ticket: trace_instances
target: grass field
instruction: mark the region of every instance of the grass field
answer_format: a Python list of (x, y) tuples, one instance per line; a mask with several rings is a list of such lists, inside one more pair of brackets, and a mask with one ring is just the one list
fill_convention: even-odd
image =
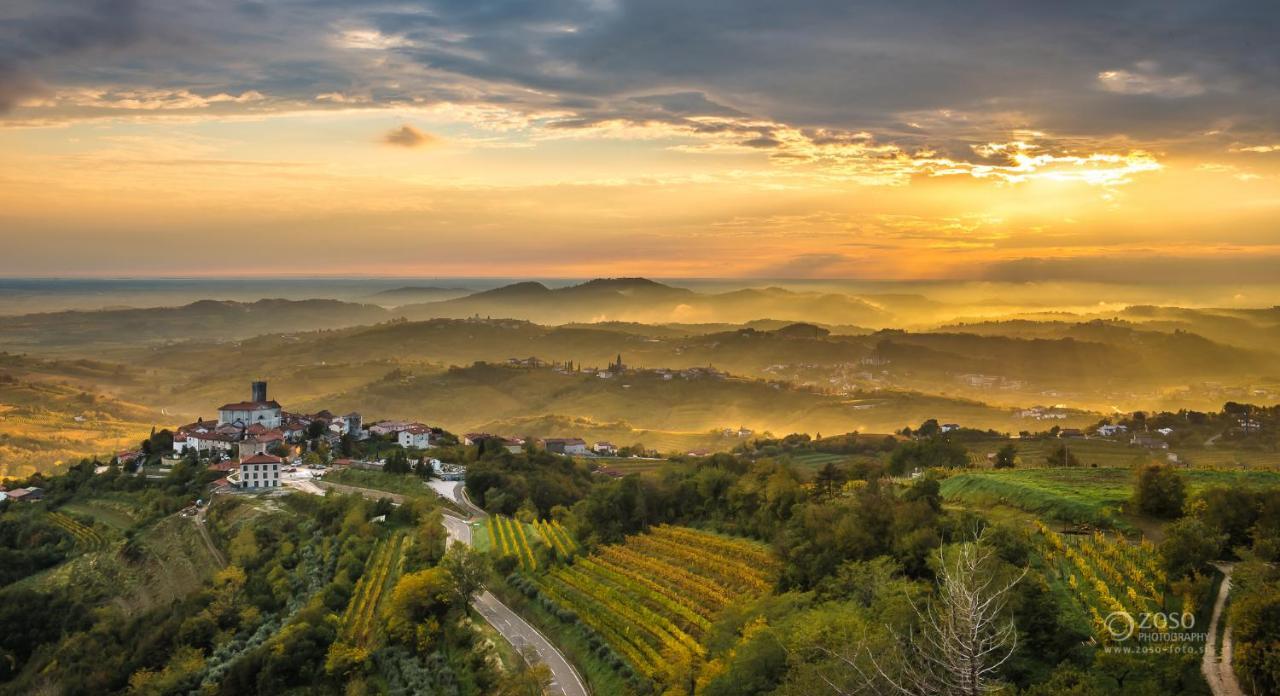
[(625, 475), (653, 473), (658, 471), (664, 466), (668, 464), (670, 460), (664, 459), (608, 457), (581, 458), (577, 460), (588, 464), (595, 463), (601, 470), (620, 473)]
[(126, 611), (137, 612), (167, 604), (186, 595), (212, 577), (220, 566), (200, 536), (193, 520), (173, 515), (137, 532), (139, 555), (128, 559), (119, 545), (101, 546), (96, 550), (82, 554), (58, 566), (25, 578), (14, 585), (40, 590), (54, 586), (75, 587), (77, 596), (90, 604), (110, 603)]
[(1005, 444), (1013, 444), (1017, 449), (1018, 467), (1034, 468), (1046, 466), (1047, 456), (1060, 445), (1066, 445), (1069, 451), (1086, 467), (1094, 465), (1100, 467), (1127, 467), (1138, 461), (1146, 462), (1156, 456), (1163, 458), (1163, 453), (1154, 456), (1149, 450), (1110, 440), (1094, 439), (1003, 439), (967, 444), (976, 465), (987, 466), (986, 454), (995, 452)]
[[(1166, 461), (1166, 451), (1147, 449), (1112, 440), (1094, 439), (1012, 439), (973, 443), (967, 445), (976, 466), (987, 466), (986, 454), (995, 452), (1006, 443), (1014, 444), (1018, 451), (1018, 466), (1032, 468), (1046, 466), (1046, 457), (1060, 445), (1065, 444), (1084, 466), (1113, 467), (1127, 467), (1137, 462)], [(1219, 447), (1192, 449), (1175, 448), (1171, 450), (1192, 467), (1223, 468), (1280, 468), (1280, 452), (1235, 449)]]
[[(942, 495), (947, 501), (976, 507), (1009, 506), (1062, 522), (1087, 524), (1106, 527), (1125, 526), (1119, 515), (1132, 492), (1132, 470), (1127, 467), (1095, 468), (1094, 467), (1020, 469), (964, 473), (949, 477), (941, 482)], [(1268, 471), (1239, 471), (1191, 469), (1182, 471), (1191, 493), (1216, 485), (1256, 487), (1280, 485), (1280, 473)]]
[(1264, 451), (1227, 449), (1216, 447), (1197, 449), (1177, 450), (1178, 454), (1184, 458), (1191, 467), (1226, 468), (1237, 468), (1241, 467), (1265, 469), (1280, 469), (1280, 452), (1270, 452)]
[(62, 506), (60, 510), (73, 514), (90, 517), (112, 529), (123, 531), (134, 526), (140, 521), (139, 512), (136, 506), (130, 502), (115, 500), (108, 498), (95, 498), (89, 500), (79, 501)]
[(414, 474), (396, 474), (379, 471), (346, 468), (329, 471), (323, 477), (324, 481), (334, 483), (389, 492), (414, 497), (438, 497), (426, 484), (423, 479)]

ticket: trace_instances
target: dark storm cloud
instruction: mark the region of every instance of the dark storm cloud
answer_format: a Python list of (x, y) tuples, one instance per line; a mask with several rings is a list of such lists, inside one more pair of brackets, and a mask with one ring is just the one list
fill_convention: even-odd
[[(214, 7), (190, 0), (151, 4), (141, 13), (131, 3), (101, 3), (85, 12), (75, 5), (21, 0), (0, 22), (6, 48), (0, 55), (0, 96), (28, 91), (32, 83), (142, 82), (163, 74), (168, 87), (257, 90), (276, 100), (308, 100), (327, 92), (359, 93), (382, 103), (413, 99), (471, 101), (574, 111), (567, 125), (580, 127), (612, 118), (694, 125), (689, 117), (751, 117), (811, 130), (825, 138), (866, 131), (885, 141), (973, 160), (972, 146), (1022, 127), (1085, 141), (1116, 138), (1176, 146), (1214, 129), (1222, 140), (1272, 137), (1280, 107), (1280, 3), (1234, 0), (1083, 1), (1074, 3), (801, 0), (796, 2), (651, 0), (444, 0), (404, 3), (283, 0)], [(89, 57), (94, 47), (126, 49), (139, 35), (139, 16), (163, 16), (165, 26), (201, 37), (198, 50), (177, 44), (168, 51), (126, 51)], [(376, 30), (387, 45), (354, 49), (334, 39), (348, 29)]]
[(41, 4), (39, 11), (31, 14), (12, 14), (18, 7), (0, 14), (0, 114), (9, 111), (23, 99), (42, 91), (40, 72), (49, 62), (71, 57), (100, 48), (118, 48), (135, 42), (140, 36), (140, 19), (136, 0), (100, 0), (92, 3), (45, 2)]

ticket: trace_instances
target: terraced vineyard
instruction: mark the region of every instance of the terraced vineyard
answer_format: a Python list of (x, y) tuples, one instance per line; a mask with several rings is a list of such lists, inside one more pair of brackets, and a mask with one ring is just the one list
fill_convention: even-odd
[(729, 606), (769, 592), (780, 565), (761, 544), (680, 527), (661, 526), (645, 534), (630, 537), (622, 544), (604, 547), (591, 556), (578, 558), (573, 564), (533, 578), (531, 583), (548, 602), (575, 613), (579, 621), (603, 640), (639, 674), (651, 679), (661, 674), (663, 666), (675, 659), (705, 653), (704, 641), (715, 619)]
[(376, 635), (378, 611), (385, 596), (394, 586), (399, 577), (410, 540), (404, 533), (398, 533), (390, 537), (379, 540), (366, 562), (365, 568), (342, 618), (339, 641), (348, 645), (364, 648), (370, 647)]
[(491, 541), (491, 547), (494, 552), (502, 556), (513, 556), (518, 559), (521, 569), (530, 572), (536, 570), (538, 566), (536, 557), (533, 552), (531, 544), (530, 535), (526, 532), (524, 524), (512, 518), (498, 515), (488, 517), (487, 528)]
[(572, 537), (559, 521), (551, 520), (540, 520), (534, 523), (534, 527), (548, 546), (552, 548), (559, 559), (566, 560), (570, 558), (573, 553), (577, 551), (578, 547)]
[(1181, 597), (1177, 603), (1167, 602), (1168, 581), (1159, 564), (1155, 546), (1145, 540), (1137, 544), (1128, 542), (1122, 537), (1108, 535), (1098, 532), (1091, 536), (1057, 534), (1037, 521), (1038, 536), (1042, 543), (1041, 553), (1057, 575), (1066, 582), (1072, 593), (1088, 612), (1096, 639), (1100, 642), (1111, 642), (1112, 636), (1104, 618), (1119, 611), (1134, 616), (1156, 612), (1175, 612), (1196, 613), (1196, 603), (1193, 597)]
[(96, 530), (81, 523), (68, 515), (56, 511), (47, 513), (50, 521), (71, 536), (79, 548), (86, 551), (92, 551), (100, 549), (107, 545), (107, 539)]

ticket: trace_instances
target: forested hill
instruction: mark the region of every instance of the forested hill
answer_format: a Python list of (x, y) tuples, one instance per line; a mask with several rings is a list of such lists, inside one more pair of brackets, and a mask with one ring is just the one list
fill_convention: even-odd
[(298, 300), (264, 299), (251, 303), (205, 300), (178, 307), (59, 312), (0, 318), (0, 346), (9, 350), (32, 349), (78, 349), (88, 352), (121, 346), (160, 341), (213, 340), (237, 339), (268, 333), (290, 332), (371, 324), (394, 316), (382, 307), (329, 300)]

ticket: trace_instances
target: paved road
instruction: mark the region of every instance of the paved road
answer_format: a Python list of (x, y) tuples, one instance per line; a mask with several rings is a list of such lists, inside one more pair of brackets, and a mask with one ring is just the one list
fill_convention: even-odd
[[(581, 678), (568, 660), (549, 640), (486, 590), (474, 600), (472, 606), (482, 616), (510, 643), (523, 654), (526, 647), (532, 648), (538, 660), (547, 665), (552, 674), (551, 691), (566, 696), (587, 696), (588, 692)], [(466, 496), (463, 483), (433, 480), (428, 483), (438, 494), (472, 512), (473, 519), (483, 519), (485, 513), (473, 504)], [(471, 544), (471, 522), (445, 513), (444, 522), (450, 538)]]
[[(486, 590), (473, 600), (472, 607), (523, 655), (525, 647), (531, 647), (538, 660), (547, 665), (552, 674), (551, 691), (562, 696), (588, 696), (588, 692), (581, 678), (568, 660), (547, 638)], [(356, 493), (370, 499), (389, 498), (397, 503), (402, 502), (402, 496), (381, 491), (326, 482), (313, 483), (309, 481), (305, 486), (286, 481), (287, 485), (304, 492), (323, 495), (325, 488), (344, 493)], [(429, 484), (439, 495), (456, 503), (475, 517), (482, 519), (485, 513), (467, 499), (462, 483), (431, 480)], [(442, 515), (449, 538), (470, 545), (472, 540), (471, 522), (445, 510)]]
[(1226, 620), (1222, 613), (1230, 590), (1232, 564), (1221, 564), (1217, 566), (1224, 575), (1215, 603), (1207, 633), (1207, 638), (1202, 663), (1202, 671), (1214, 696), (1242, 696), (1243, 692), (1234, 673), (1232, 665), (1232, 654), (1233, 650), (1230, 624), (1224, 629), (1221, 651), (1217, 645), (1217, 629), (1219, 622)]
[(532, 648), (538, 659), (550, 668), (552, 675), (550, 691), (567, 696), (587, 696), (588, 692), (577, 673), (556, 647), (549, 642), (544, 636), (487, 591), (483, 591), (473, 602), (472, 606), (519, 651), (524, 655), (526, 647)]

